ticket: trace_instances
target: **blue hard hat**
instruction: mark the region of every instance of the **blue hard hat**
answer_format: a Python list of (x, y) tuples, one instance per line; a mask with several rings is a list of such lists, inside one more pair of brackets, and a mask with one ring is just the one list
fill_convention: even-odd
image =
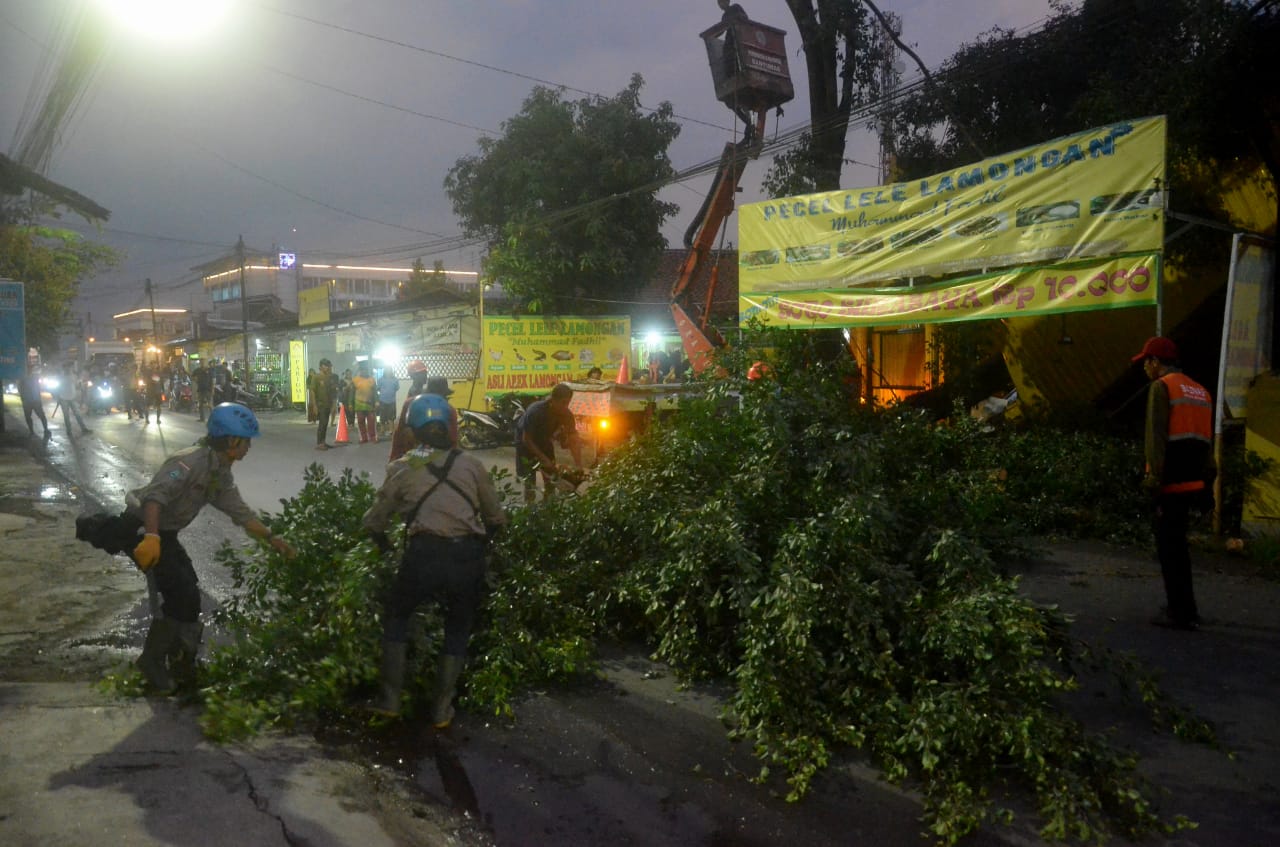
[(244, 438), (255, 438), (261, 433), (257, 418), (247, 406), (237, 403), (226, 402), (218, 405), (211, 411), (207, 425), (207, 432), (210, 437), (229, 436)]
[(432, 422), (448, 423), (450, 415), (450, 406), (444, 398), (435, 394), (423, 394), (416, 397), (410, 405), (407, 417), (407, 422), (410, 428), (417, 429)]

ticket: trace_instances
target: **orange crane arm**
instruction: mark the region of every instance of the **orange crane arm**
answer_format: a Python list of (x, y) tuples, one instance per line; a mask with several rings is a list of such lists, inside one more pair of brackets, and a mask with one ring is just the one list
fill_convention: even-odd
[(670, 306), (676, 327), (681, 336), (685, 354), (696, 374), (708, 367), (711, 349), (724, 345), (723, 337), (709, 324), (711, 307), (718, 278), (718, 268), (712, 268), (708, 289), (700, 321), (696, 322), (689, 314), (686, 304), (690, 287), (700, 277), (708, 262), (718, 232), (735, 205), (735, 196), (747, 161), (758, 156), (767, 115), (764, 109), (755, 113), (755, 132), (744, 141), (726, 144), (717, 173), (698, 213), (685, 234), (685, 245), (688, 251), (672, 289)]

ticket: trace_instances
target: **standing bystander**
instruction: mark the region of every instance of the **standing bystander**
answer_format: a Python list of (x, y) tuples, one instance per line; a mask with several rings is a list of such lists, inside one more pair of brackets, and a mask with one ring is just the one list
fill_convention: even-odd
[(69, 437), (72, 433), (71, 418), (73, 414), (82, 434), (87, 434), (92, 431), (85, 425), (75, 401), (75, 390), (73, 373), (69, 365), (63, 368), (61, 372), (56, 372), (57, 386), (52, 392), (55, 399), (55, 406), (50, 415), (50, 419), (56, 418), (57, 413), (61, 408), (65, 428)]
[(154, 406), (157, 425), (161, 424), (161, 410), (163, 399), (163, 386), (162, 375), (158, 369), (154, 370), (148, 368), (144, 370), (143, 375), (145, 383), (143, 390), (144, 394), (143, 406), (145, 423), (150, 424), (150, 411)]
[(39, 374), (33, 365), (29, 364), (25, 373), (19, 381), (18, 388), (25, 421), (31, 435), (35, 435), (33, 419), (33, 415), (38, 418), (42, 425), (44, 439), (50, 438), (51, 434), (43, 406)]
[(416, 445), (412, 431), (407, 424), (407, 414), (413, 399), (425, 392), (425, 385), (428, 380), (428, 371), (424, 363), (419, 360), (412, 360), (407, 366), (407, 371), (410, 378), (410, 385), (391, 438), (391, 447), (388, 461), (393, 462)]
[(1150, 383), (1146, 419), (1145, 448), (1146, 468), (1142, 487), (1153, 500), (1155, 541), (1168, 603), (1151, 623), (1176, 629), (1195, 630), (1201, 620), (1195, 600), (1187, 535), (1191, 511), (1205, 508), (1212, 500), (1211, 482), (1216, 474), (1212, 453), (1212, 402), (1208, 390), (1184, 374), (1178, 366), (1178, 352), (1173, 340), (1160, 336), (1149, 338), (1132, 362), (1140, 362)]
[(198, 417), (201, 422), (205, 421), (207, 410), (211, 408), (211, 396), (213, 381), (213, 375), (210, 369), (201, 361), (191, 374), (196, 394), (196, 404)]
[(360, 437), (360, 444), (378, 441), (375, 423), (375, 411), (377, 403), (377, 384), (371, 373), (368, 361), (358, 363), (356, 375), (351, 380), (356, 422)]
[(330, 445), (326, 443), (327, 430), (338, 395), (339, 385), (337, 378), (333, 373), (331, 360), (324, 358), (319, 361), (319, 371), (311, 380), (308, 389), (314, 400), (317, 418), (316, 439), (316, 450), (330, 450)]
[(397, 396), (399, 388), (399, 380), (394, 374), (391, 365), (386, 365), (377, 381), (377, 426), (379, 435), (389, 437), (393, 434), (397, 418)]

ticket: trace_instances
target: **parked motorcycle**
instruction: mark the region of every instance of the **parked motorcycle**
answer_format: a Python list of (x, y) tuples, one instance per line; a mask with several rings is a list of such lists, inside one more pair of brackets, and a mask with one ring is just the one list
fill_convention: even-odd
[(525, 412), (525, 406), (516, 395), (504, 395), (490, 405), (494, 406), (488, 414), (467, 409), (459, 409), (459, 445), (465, 449), (480, 449), (490, 447), (510, 445), (514, 444), (516, 424)]
[(265, 392), (251, 392), (245, 389), (244, 384), (236, 380), (231, 380), (220, 388), (215, 387), (213, 399), (214, 404), (225, 402), (239, 403), (255, 410), (269, 410), (278, 411), (284, 409), (287, 404), (280, 390), (273, 385)]

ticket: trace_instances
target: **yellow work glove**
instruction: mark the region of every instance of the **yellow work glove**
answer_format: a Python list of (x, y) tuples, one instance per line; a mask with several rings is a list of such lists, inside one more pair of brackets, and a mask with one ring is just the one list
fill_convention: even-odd
[(140, 569), (145, 572), (155, 565), (160, 560), (161, 549), (160, 538), (158, 534), (146, 533), (139, 544), (134, 548), (132, 556)]

